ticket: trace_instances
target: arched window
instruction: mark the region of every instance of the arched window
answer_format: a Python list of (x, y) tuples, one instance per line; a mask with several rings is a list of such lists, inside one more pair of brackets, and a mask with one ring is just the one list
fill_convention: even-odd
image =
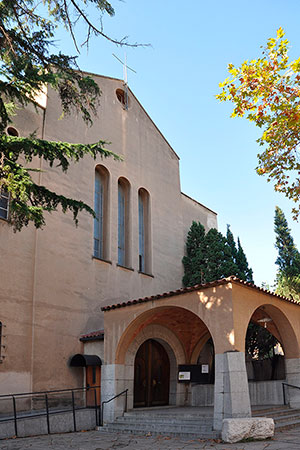
[(7, 220), (8, 219), (9, 209), (9, 194), (6, 189), (2, 188), (2, 190), (0, 187), (0, 218)]
[(94, 205), (94, 209), (96, 214), (96, 218), (94, 220), (94, 249), (93, 251), (94, 257), (101, 259), (108, 259), (108, 188), (109, 174), (106, 168), (100, 165), (95, 168), (95, 184)]
[(118, 264), (125, 267), (130, 267), (129, 252), (129, 241), (130, 237), (129, 218), (129, 205), (130, 185), (128, 181), (124, 178), (120, 178), (118, 181)]
[(139, 224), (139, 271), (141, 272), (151, 274), (151, 250), (150, 227), (150, 197), (148, 192), (144, 188), (140, 188), (138, 192), (138, 202)]

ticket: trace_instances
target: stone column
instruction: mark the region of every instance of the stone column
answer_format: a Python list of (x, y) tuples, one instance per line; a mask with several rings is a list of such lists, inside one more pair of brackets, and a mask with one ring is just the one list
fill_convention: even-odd
[[(286, 377), (287, 383), (296, 386), (300, 386), (300, 358), (293, 358), (291, 359), (285, 359)], [(290, 407), (295, 408), (300, 408), (300, 389), (285, 387), (286, 399), (289, 403)]]
[(243, 352), (229, 351), (223, 354), (215, 354), (215, 382), (214, 405), (214, 430), (221, 430), (222, 428), (223, 419), (228, 418), (244, 418), (251, 417), (251, 410), (247, 375), (245, 361), (245, 355)]
[[(102, 365), (101, 395), (101, 401), (106, 401), (117, 395), (126, 389), (128, 389), (127, 402), (127, 409), (132, 409), (133, 405), (133, 389), (134, 367), (132, 366), (117, 364)], [(123, 395), (110, 402), (105, 405), (103, 418), (105, 422), (112, 421), (118, 416), (123, 415), (125, 403), (125, 395)]]

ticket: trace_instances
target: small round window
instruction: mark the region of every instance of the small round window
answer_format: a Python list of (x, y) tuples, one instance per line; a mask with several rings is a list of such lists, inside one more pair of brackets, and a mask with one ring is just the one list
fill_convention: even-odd
[(19, 135), (19, 133), (16, 128), (12, 127), (8, 127), (6, 131), (7, 135), (15, 137), (18, 137)]
[(116, 95), (119, 102), (126, 108), (129, 106), (129, 102), (128, 95), (123, 89), (117, 89), (116, 91)]

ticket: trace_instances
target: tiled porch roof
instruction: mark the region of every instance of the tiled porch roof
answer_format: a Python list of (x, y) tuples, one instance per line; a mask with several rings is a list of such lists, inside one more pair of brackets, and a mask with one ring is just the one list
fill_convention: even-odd
[(104, 338), (104, 330), (102, 329), (103, 330), (99, 330), (91, 332), (87, 334), (85, 334), (80, 337), (80, 341), (84, 342), (94, 340), (103, 340)]
[(277, 298), (283, 301), (295, 304), (300, 306), (300, 303), (297, 301), (277, 294), (248, 282), (241, 280), (233, 275), (229, 277), (203, 284), (198, 284), (194, 286), (190, 287), (182, 288), (177, 290), (151, 296), (128, 301), (111, 305), (106, 306), (101, 308), (102, 311), (109, 311), (114, 309), (121, 308), (133, 305), (140, 303), (143, 303), (168, 297), (185, 294), (189, 292), (202, 290), (205, 289), (230, 283), (234, 283), (246, 286)]

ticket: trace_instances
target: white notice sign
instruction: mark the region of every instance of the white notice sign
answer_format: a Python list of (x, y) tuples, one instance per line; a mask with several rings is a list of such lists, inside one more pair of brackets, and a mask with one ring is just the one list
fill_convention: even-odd
[(190, 379), (190, 377), (191, 373), (189, 372), (185, 372), (181, 371), (183, 372), (179, 372), (178, 377), (179, 380), (184, 381), (189, 381)]
[(201, 365), (201, 373), (209, 373), (209, 365), (205, 364), (203, 365)]

